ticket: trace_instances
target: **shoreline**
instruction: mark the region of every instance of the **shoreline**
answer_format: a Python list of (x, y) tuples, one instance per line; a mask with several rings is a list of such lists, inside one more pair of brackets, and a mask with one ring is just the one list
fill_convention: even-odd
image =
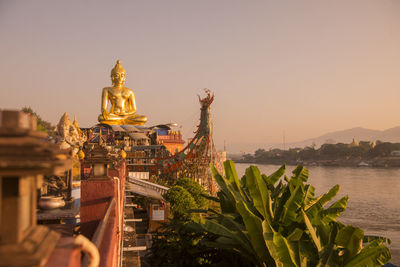
[(308, 167), (320, 166), (323, 167), (341, 167), (360, 168), (364, 168), (387, 169), (400, 169), (400, 160), (398, 157), (395, 162), (389, 161), (381, 161), (381, 159), (378, 161), (367, 161), (359, 160), (355, 161), (347, 160), (327, 160), (305, 161), (286, 161), (282, 160), (260, 161), (237, 160), (233, 160), (235, 163), (252, 164), (273, 165), (280, 166), (284, 164), (291, 166), (296, 166), (300, 165)]

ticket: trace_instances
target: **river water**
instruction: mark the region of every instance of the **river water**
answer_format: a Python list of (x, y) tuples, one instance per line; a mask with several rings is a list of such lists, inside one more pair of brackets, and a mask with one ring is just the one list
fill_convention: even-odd
[[(377, 235), (387, 237), (391, 239), (393, 244), (389, 245), (392, 256), (391, 263), (400, 265), (400, 169), (332, 167), (308, 166), (309, 178), (308, 183), (311, 183), (316, 189), (317, 196), (326, 192), (335, 185), (338, 184), (342, 187), (335, 199), (337, 200), (343, 196), (348, 195), (349, 199), (346, 211), (339, 217), (339, 221), (345, 224), (361, 227), (366, 235)], [(262, 165), (258, 165), (261, 173), (269, 175), (280, 167), (276, 165)], [(236, 163), (236, 167), (240, 178), (249, 164)], [(291, 176), (291, 172), (296, 166), (287, 166), (286, 176)]]

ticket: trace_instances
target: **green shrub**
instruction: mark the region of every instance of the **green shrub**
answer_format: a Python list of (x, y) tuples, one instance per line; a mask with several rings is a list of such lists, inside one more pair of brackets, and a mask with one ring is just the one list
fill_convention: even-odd
[(169, 267), (175, 266), (180, 267), (215, 266), (222, 267), (251, 266), (251, 263), (236, 253), (220, 249), (213, 247), (209, 247), (203, 244), (205, 240), (214, 240), (216, 237), (212, 234), (202, 231), (197, 231), (193, 226), (193, 222), (173, 219), (169, 223), (164, 224), (153, 233), (152, 238), (152, 245), (147, 252), (142, 262), (142, 266), (147, 267), (152, 267), (156, 266)]
[(198, 208), (203, 209), (207, 208), (208, 204), (208, 200), (202, 196), (200, 195), (204, 194), (203, 195), (207, 194), (204, 188), (197, 182), (191, 179), (187, 178), (184, 178), (177, 181), (176, 185), (181, 186), (187, 190), (192, 196), (196, 202), (198, 207)]
[(186, 189), (181, 186), (176, 185), (169, 189), (164, 196), (165, 200), (170, 203), (170, 209), (172, 217), (175, 218), (184, 220), (192, 218), (193, 214), (186, 213), (189, 210), (198, 208), (198, 207), (194, 199), (191, 195)]

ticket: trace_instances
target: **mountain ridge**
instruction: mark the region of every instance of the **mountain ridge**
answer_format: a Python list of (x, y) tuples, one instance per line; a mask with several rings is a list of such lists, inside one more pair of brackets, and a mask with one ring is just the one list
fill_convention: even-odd
[[(313, 146), (314, 143), (316, 148), (320, 147), (323, 143), (351, 143), (354, 137), (357, 141), (368, 141), (370, 142), (379, 140), (383, 142), (400, 142), (400, 126), (391, 127), (385, 130), (378, 130), (365, 128), (360, 126), (347, 129), (334, 131), (312, 138), (305, 139), (305, 140), (287, 143), (285, 148), (291, 148), (298, 147), (303, 148), (307, 146)], [(283, 143), (230, 143), (228, 149), (230, 153), (251, 153), (260, 148), (263, 149), (278, 148), (283, 149)]]
[(314, 143), (318, 147), (325, 143), (350, 143), (354, 137), (358, 141), (370, 141), (370, 142), (379, 140), (385, 142), (400, 142), (400, 126), (395, 126), (397, 127), (392, 127), (385, 130), (380, 130), (370, 129), (362, 127), (356, 127), (348, 129), (331, 132), (322, 135), (314, 138), (310, 138), (299, 142), (293, 142), (288, 144), (289, 147), (293, 146), (299, 146), (303, 147), (312, 145)]

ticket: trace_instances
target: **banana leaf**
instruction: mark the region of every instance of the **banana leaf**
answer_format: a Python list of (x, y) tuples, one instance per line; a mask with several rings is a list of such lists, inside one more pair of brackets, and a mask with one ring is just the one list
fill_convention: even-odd
[(282, 182), (281, 180), (276, 187), (274, 189), (271, 194), (271, 199), (275, 200), (281, 193), (285, 187)]
[(285, 174), (284, 177), (284, 181), (287, 181), (285, 182), (289, 183), (289, 179)]
[(345, 196), (343, 197), (334, 203), (327, 209), (320, 212), (320, 216), (322, 217), (324, 222), (335, 221), (345, 210), (347, 206), (348, 198), (349, 200), (348, 196)]
[(315, 188), (311, 185), (306, 185), (305, 188), (305, 192), (303, 202), (303, 207), (307, 206), (309, 204), (314, 200), (315, 196)]
[(257, 255), (253, 249), (253, 248), (249, 243), (247, 237), (243, 239), (243, 235), (237, 233), (241, 232), (239, 231), (234, 231), (230, 229), (223, 225), (216, 222), (215, 221), (202, 218), (198, 219), (195, 219), (195, 222), (199, 223), (203, 228), (205, 230), (216, 235), (224, 237), (231, 239), (234, 243), (238, 244), (245, 252), (249, 254), (254, 255), (254, 258), (258, 259)]
[(281, 196), (274, 204), (277, 207), (272, 211), (274, 211), (274, 215), (273, 224), (274, 225), (278, 224), (284, 211), (284, 208), (285, 204), (291, 196), (291, 193), (289, 188), (288, 187), (284, 187), (283, 192)]
[(234, 205), (234, 202), (230, 201), (228, 197), (223, 191), (219, 191), (218, 193), (217, 191), (217, 196), (219, 197), (220, 203), (221, 212), (226, 213), (232, 213), (236, 212), (236, 209)]
[(368, 243), (373, 241), (374, 240), (379, 240), (383, 242), (385, 242), (385, 243), (390, 245), (392, 243), (391, 239), (379, 236), (367, 235), (365, 235), (363, 239), (363, 243)]
[(347, 262), (345, 263), (344, 267), (371, 267), (382, 266), (389, 262), (391, 258), (391, 255), (388, 248), (382, 244), (380, 240), (373, 240), (372, 242), (362, 249), (360, 253)]
[[(248, 189), (248, 185), (247, 184), (249, 183), (246, 183), (246, 186), (242, 187), (242, 192), (245, 199), (246, 203), (248, 203), (252, 201), (252, 199), (250, 195), (250, 193)], [(246, 177), (245, 175), (244, 177)]]
[(324, 230), (324, 234), (328, 236), (327, 240), (324, 244), (322, 251), (319, 254), (319, 261), (317, 267), (333, 267), (340, 266), (340, 258), (338, 254), (338, 250), (335, 243), (335, 240), (340, 227), (338, 223), (334, 222), (336, 223), (327, 224), (323, 224), (319, 226), (318, 230), (321, 231), (321, 227), (323, 227), (325, 231)]
[(339, 215), (345, 211), (345, 208), (327, 208), (329, 209), (321, 210), (319, 213), (319, 214), (323, 220), (324, 220), (328, 223), (330, 221), (332, 221), (336, 219)]
[(288, 239), (291, 248), (295, 257), (295, 262), (296, 266), (302, 267), (306, 267), (311, 266), (308, 264), (310, 260), (309, 257), (309, 252), (311, 251), (307, 251), (307, 253), (304, 253), (307, 249), (303, 242), (302, 241), (290, 242)]
[[(317, 215), (317, 217), (310, 220), (311, 224), (316, 228), (317, 236), (318, 234), (322, 247), (326, 245), (334, 242), (339, 226), (336, 222), (332, 223), (331, 221), (327, 222), (322, 221)], [(332, 236), (333, 232), (335, 234)], [(332, 229), (336, 229), (336, 231), (334, 230)]]
[(262, 180), (261, 175), (257, 167), (252, 166), (246, 169), (246, 175), (248, 188), (251, 198), (252, 196), (253, 202), (255, 207), (262, 216), (269, 221), (273, 218), (272, 209), (272, 205), (269, 191), (266, 185)]
[(320, 196), (319, 196), (313, 199), (310, 199), (309, 203), (305, 204), (303, 209), (307, 212), (312, 206), (313, 208), (313, 204), (314, 205), (324, 196), (322, 195)]
[(309, 233), (319, 253), (321, 252), (322, 248), (320, 240), (317, 235), (315, 230), (312, 225), (306, 213), (301, 209), (301, 212), (303, 216), (303, 218)]
[(282, 218), (281, 220), (284, 225), (288, 225), (294, 221), (298, 220), (297, 219), (298, 214), (298, 210), (301, 206), (302, 201), (304, 196), (303, 185), (299, 184), (292, 193), (290, 197), (286, 202), (283, 208), (283, 213)]
[(215, 202), (220, 202), (220, 199), (216, 197), (205, 194), (201, 194), (199, 195), (209, 200), (211, 200)]
[(339, 258), (338, 253), (335, 249), (335, 247), (333, 243), (328, 245), (321, 251), (320, 256), (320, 260), (318, 263), (317, 267), (335, 267), (340, 266)]
[(279, 169), (270, 175), (268, 175), (270, 176), (262, 175), (262, 177), (264, 181), (268, 186), (272, 186), (273, 187), (276, 182), (280, 179), (285, 172), (286, 168), (285, 164), (284, 166), (283, 164)]
[(307, 182), (309, 175), (309, 171), (305, 168), (302, 166), (300, 165), (296, 167), (292, 172), (294, 176), (294, 178), (298, 179), (304, 182)]
[(314, 201), (305, 207), (305, 211), (308, 215), (308, 211), (312, 209), (316, 209), (318, 210), (322, 208), (325, 204), (335, 197), (340, 189), (340, 185), (336, 185), (330, 189), (327, 193), (319, 197), (318, 197), (316, 201)]
[(335, 243), (339, 248), (343, 248), (345, 249), (343, 257), (345, 261), (352, 258), (360, 252), (362, 248), (362, 242), (364, 235), (364, 233), (360, 228), (351, 226), (346, 226), (339, 230), (337, 235), (335, 239)]
[(279, 232), (275, 232), (268, 221), (265, 219), (262, 223), (263, 235), (265, 242), (266, 246), (267, 246), (270, 253), (275, 262), (276, 267), (297, 267), (295, 259), (296, 257), (294, 252), (289, 243)]
[[(226, 197), (227, 198), (224, 204), (221, 203), (221, 210), (223, 204), (225, 208), (230, 210), (234, 207), (232, 205), (238, 201), (244, 201), (249, 205), (250, 209), (254, 212), (255, 208), (252, 204), (246, 201), (246, 197), (240, 192), (235, 189), (236, 185), (233, 184), (219, 174), (217, 170), (212, 163), (211, 165), (210, 163), (211, 170), (214, 178), (217, 182), (221, 189), (221, 191), (216, 194), (220, 197), (221, 202), (222, 200), (221, 196), (218, 193), (223, 193)], [(231, 169), (229, 164), (227, 167), (228, 168), (230, 172), (236, 172)], [(235, 178), (230, 177), (233, 179)]]
[(287, 240), (290, 241), (296, 241), (300, 240), (304, 232), (303, 230), (299, 228), (295, 228), (295, 230), (287, 236)]
[(248, 253), (242, 249), (235, 243), (233, 243), (231, 239), (223, 237), (220, 237), (214, 241), (204, 240), (200, 240), (200, 244), (210, 248), (217, 248), (233, 252), (234, 253), (238, 254), (245, 257), (248, 260), (252, 262), (256, 265), (258, 265), (259, 264), (257, 259), (254, 254), (250, 254)]
[(228, 160), (224, 162), (225, 174), (230, 184), (234, 185), (235, 190), (241, 192), (241, 188), (239, 180), (235, 166), (233, 162), (234, 161)]
[(332, 199), (336, 196), (340, 189), (340, 186), (338, 185), (336, 185), (330, 189), (327, 193), (322, 196), (322, 198), (317, 202), (322, 206), (323, 206)]
[(228, 185), (225, 179), (219, 174), (217, 169), (216, 169), (212, 163), (210, 165), (211, 171), (213, 175), (214, 178), (218, 184), (221, 190), (229, 200), (230, 202), (235, 203), (235, 199), (228, 188)]
[(249, 235), (252, 246), (256, 253), (260, 259), (260, 261), (268, 264), (272, 259), (264, 241), (262, 225), (262, 220), (251, 212), (248, 208), (244, 202), (237, 202), (236, 205), (238, 211), (241, 215)]

